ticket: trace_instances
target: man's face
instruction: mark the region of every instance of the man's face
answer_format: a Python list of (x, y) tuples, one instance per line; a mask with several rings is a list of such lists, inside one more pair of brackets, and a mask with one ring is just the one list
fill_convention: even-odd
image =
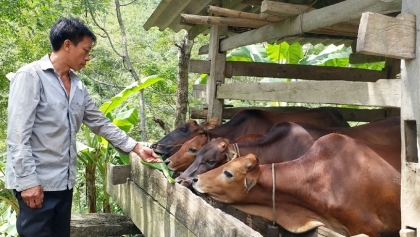
[(82, 69), (90, 59), (89, 56), (90, 51), (92, 48), (92, 40), (89, 36), (85, 36), (82, 41), (77, 44), (77, 46), (70, 42), (69, 44), (68, 57), (68, 64), (73, 71), (78, 71)]

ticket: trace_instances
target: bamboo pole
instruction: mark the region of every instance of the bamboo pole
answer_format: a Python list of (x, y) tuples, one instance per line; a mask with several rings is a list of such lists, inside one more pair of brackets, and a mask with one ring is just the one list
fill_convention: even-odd
[(181, 22), (185, 24), (194, 24), (215, 25), (224, 25), (240, 27), (259, 28), (266, 25), (270, 24), (270, 22), (255, 20), (238, 18), (222, 17), (203, 16), (188, 14), (181, 14)]
[(273, 15), (265, 14), (259, 14), (240, 11), (214, 6), (209, 5), (207, 8), (208, 13), (209, 13), (221, 16), (236, 18), (248, 19), (261, 21), (272, 22), (277, 22), (286, 18)]

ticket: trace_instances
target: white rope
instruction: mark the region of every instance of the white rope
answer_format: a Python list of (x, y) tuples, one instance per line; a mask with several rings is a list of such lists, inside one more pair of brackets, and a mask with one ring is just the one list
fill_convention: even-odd
[(237, 152), (237, 157), (240, 157), (240, 154), (239, 149), (237, 143), (235, 143), (233, 144), (236, 154)]

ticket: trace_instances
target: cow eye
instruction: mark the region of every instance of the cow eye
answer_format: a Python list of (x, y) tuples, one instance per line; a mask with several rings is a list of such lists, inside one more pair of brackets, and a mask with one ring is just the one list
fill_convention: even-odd
[(224, 171), (224, 173), (228, 178), (232, 178), (234, 176), (228, 171)]
[(194, 148), (190, 148), (188, 151), (188, 152), (195, 153), (198, 151)]
[(213, 160), (209, 160), (205, 162), (210, 165), (214, 165), (215, 163), (215, 161)]

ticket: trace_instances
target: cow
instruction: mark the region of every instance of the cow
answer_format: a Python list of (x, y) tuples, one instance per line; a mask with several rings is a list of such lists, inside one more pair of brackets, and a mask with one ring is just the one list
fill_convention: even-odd
[[(169, 169), (173, 171), (182, 172), (190, 166), (196, 158), (196, 154), (200, 151), (202, 147), (208, 143), (208, 138), (205, 134), (201, 134), (188, 141), (184, 143), (178, 151), (169, 158), (165, 160), (165, 164), (167, 165)], [(248, 142), (257, 140), (265, 136), (261, 134), (245, 134), (232, 141), (236, 143), (241, 142)]]
[(400, 127), (400, 117), (391, 117), (385, 119), (354, 127), (339, 127), (333, 128), (323, 127), (307, 124), (300, 124), (289, 122), (282, 122), (275, 124), (264, 137), (254, 142), (242, 143), (231, 143), (226, 139), (220, 137), (213, 140), (206, 145), (198, 152), (195, 160), (176, 180), (186, 186), (190, 186), (192, 178), (198, 175), (221, 165), (240, 154), (254, 153), (261, 158), (259, 163), (263, 164), (276, 163), (295, 159), (306, 153), (312, 145), (319, 137), (332, 133), (341, 133), (357, 139), (364, 140), (376, 144), (392, 146), (397, 153), (392, 155), (398, 155), (401, 148)]
[(156, 143), (151, 146), (156, 153), (161, 155), (164, 160), (174, 154), (179, 148), (185, 142), (200, 134), (206, 134), (209, 138), (222, 137), (232, 140), (244, 134), (252, 133), (259, 134), (266, 134), (272, 126), (277, 123), (282, 121), (286, 121), (306, 123), (327, 127), (349, 127), (349, 125), (338, 112), (333, 109), (318, 108), (301, 111), (289, 112), (270, 111), (254, 109), (248, 109), (242, 110), (237, 113), (227, 122), (218, 126), (217, 118), (213, 118), (205, 123), (199, 125), (195, 120), (190, 120), (179, 126)]
[[(347, 236), (361, 234), (365, 234), (369, 236), (399, 236), (399, 231), (401, 227), (400, 194), (400, 186), (401, 173), (391, 164), (400, 163), (400, 157), (389, 156), (387, 151), (394, 148), (388, 146), (374, 144), (351, 138), (345, 135), (333, 133), (323, 136), (316, 141), (307, 153), (295, 160), (263, 165), (258, 163), (258, 158), (252, 153), (233, 160), (217, 168), (197, 176), (193, 181), (193, 187), (199, 194), (206, 194), (220, 202), (229, 204), (246, 213), (259, 216), (275, 222), (292, 233), (304, 233), (321, 225)], [(273, 186), (275, 187), (273, 203)]]

